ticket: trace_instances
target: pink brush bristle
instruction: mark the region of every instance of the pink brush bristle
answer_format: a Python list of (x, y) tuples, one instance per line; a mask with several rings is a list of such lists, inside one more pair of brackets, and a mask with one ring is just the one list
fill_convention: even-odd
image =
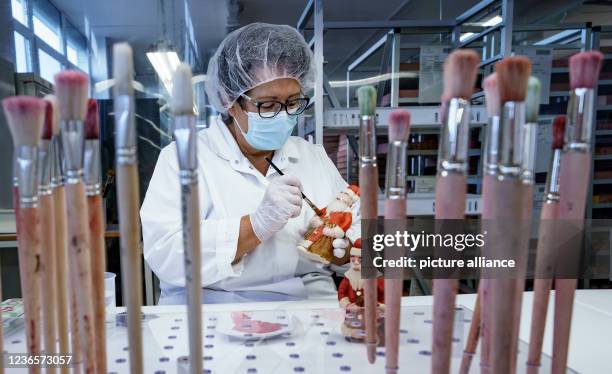
[(469, 100), (473, 93), (477, 75), (480, 58), (477, 53), (471, 50), (465, 50), (459, 49), (450, 54), (444, 64), (443, 80), (444, 82), (444, 91), (442, 95), (443, 101), (453, 98), (460, 98)]
[(67, 120), (73, 120), (84, 121), (87, 109), (88, 91), (88, 77), (84, 73), (77, 71), (63, 71), (55, 75), (55, 90), (58, 102), (59, 111), (62, 119)]
[(499, 88), (497, 74), (493, 73), (486, 77), (483, 82), (483, 88), (485, 96), (485, 103), (488, 117), (499, 116), (500, 114), (500, 101)]
[(54, 117), (53, 104), (50, 102), (45, 100), (45, 119), (41, 135), (41, 140), (50, 140), (53, 135)]
[(552, 149), (562, 149), (564, 145), (564, 137), (566, 122), (566, 116), (562, 115), (563, 116), (557, 116), (554, 120), (552, 126), (553, 126), (552, 130), (553, 134), (552, 141)]
[(8, 126), (14, 141), (15, 146), (37, 146), (41, 137), (41, 133), (45, 119), (46, 105), (45, 101), (41, 99), (29, 96), (14, 96), (3, 100), (2, 103)]
[(94, 99), (89, 99), (87, 106), (87, 113), (85, 123), (85, 139), (99, 139), (100, 134), (99, 125), (99, 118), (97, 101)]
[(578, 53), (570, 57), (569, 62), (570, 86), (571, 90), (578, 88), (595, 88), (597, 83), (602, 66), (603, 59), (604, 57), (602, 53), (598, 51), (587, 51)]
[(408, 138), (410, 127), (410, 122), (411, 116), (409, 110), (398, 109), (391, 112), (389, 116), (388, 137), (389, 142), (401, 141), (405, 142)]
[(499, 88), (500, 100), (500, 104), (511, 101), (521, 102), (525, 100), (529, 76), (531, 75), (531, 63), (530, 59), (524, 56), (512, 56), (504, 59), (496, 64), (496, 70)]

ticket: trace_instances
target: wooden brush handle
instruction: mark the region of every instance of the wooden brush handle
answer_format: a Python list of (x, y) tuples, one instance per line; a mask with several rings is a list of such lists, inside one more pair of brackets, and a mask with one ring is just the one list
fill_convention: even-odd
[(66, 189), (68, 241), (68, 250), (73, 271), (76, 271), (74, 280), (76, 281), (75, 287), (77, 300), (77, 305), (81, 343), (84, 356), (84, 368), (86, 374), (95, 373), (95, 350), (93, 304), (92, 300), (91, 259), (90, 239), (88, 226), (84, 224), (88, 219), (88, 213), (84, 187), (83, 183), (67, 184)]
[[(53, 196), (54, 202), (55, 249), (56, 257), (56, 305), (57, 327), (59, 342), (59, 353), (66, 354), (70, 353), (69, 338), (68, 332), (69, 330), (68, 316), (69, 300), (67, 273), (68, 275), (68, 261), (66, 235), (66, 218), (65, 195), (65, 189), (62, 185), (54, 188)], [(63, 367), (59, 369), (61, 374), (68, 374), (70, 371), (68, 367)]]
[[(378, 213), (378, 170), (377, 166), (372, 165), (360, 166), (359, 178), (360, 192), (361, 216), (362, 220), (372, 220), (377, 219)], [(370, 363), (374, 363), (376, 358), (377, 330), (377, 279), (364, 279), (364, 294), (366, 343), (368, 360)]]
[(479, 290), (475, 304), (474, 313), (473, 313), (469, 331), (459, 371), (459, 374), (468, 374), (470, 370), (471, 364), (477, 348), (479, 338), (480, 330), (480, 323), (481, 317), (480, 313), (481, 309), (481, 301), (480, 286)]
[[(522, 306), (523, 293), (525, 289), (526, 267), (530, 238), (533, 207), (533, 184), (522, 184), (522, 191), (523, 201), (521, 205), (523, 209), (520, 224), (523, 228), (521, 237), (523, 241), (520, 248), (524, 248), (523, 253), (525, 266), (523, 267), (525, 271), (520, 273), (516, 280), (515, 309), (514, 314), (513, 337), (512, 335), (513, 347), (512, 357), (518, 357), (518, 347), (520, 327), (520, 322)], [(514, 374), (516, 371), (517, 360), (513, 358), (512, 362), (513, 366), (511, 370)]]
[[(562, 154), (560, 172), (560, 197), (558, 216), (560, 220), (574, 220), (579, 226), (585, 217), (586, 201), (588, 191), (591, 166), (591, 152), (567, 152)], [(555, 279), (555, 309), (553, 343), (553, 365), (552, 370), (553, 374), (565, 372), (567, 364), (575, 288), (577, 283), (577, 279)]]
[(106, 267), (106, 259), (105, 240), (104, 236), (105, 226), (102, 199), (101, 195), (87, 196), (87, 202), (89, 218), (88, 220), (91, 243), (91, 252), (90, 261), (93, 295), (94, 327), (96, 362), (96, 373), (106, 373), (107, 369), (105, 311), (105, 289), (104, 274)]
[[(480, 330), (481, 344), (480, 363), (482, 374), (486, 374), (490, 373), (490, 368), (491, 324), (490, 312), (491, 304), (491, 294), (488, 279), (481, 277), (479, 288), (479, 295), (481, 299), (481, 307)], [(482, 204), (481, 219), (483, 222), (483, 231), (485, 231), (487, 226), (494, 218), (494, 214), (496, 203), (495, 197), (497, 196), (496, 190), (497, 184), (495, 175), (487, 174), (483, 176), (482, 189)]]
[(79, 374), (82, 372), (83, 360), (83, 351), (80, 334), (81, 330), (79, 322), (78, 304), (76, 290), (76, 286), (77, 281), (75, 279), (76, 275), (70, 273), (70, 284), (69, 288), (70, 296), (70, 328), (71, 350), (73, 356), (74, 368), (74, 373)]
[[(386, 368), (388, 374), (396, 373), (398, 369), (399, 341), (399, 334), (401, 318), (401, 299), (403, 291), (403, 278), (385, 278), (384, 282), (385, 318), (385, 344)], [(394, 220), (406, 219), (406, 199), (386, 199), (384, 207), (385, 219)], [(400, 256), (395, 253), (390, 258), (396, 259)]]
[(201, 268), (200, 223), (198, 185), (196, 183), (182, 187), (183, 235), (185, 266), (186, 287), (188, 294), (188, 318), (189, 332), (190, 374), (198, 374), (202, 373), (202, 304), (201, 295), (202, 291)]
[[(42, 279), (42, 272), (40, 260), (41, 252), (40, 221), (40, 215), (39, 208), (21, 208), (17, 217), (19, 230), (18, 243), (22, 297), (24, 301), (24, 315), (26, 330), (27, 351), (31, 355), (41, 355), (41, 313), (40, 290)], [(30, 374), (40, 373), (40, 366), (32, 365), (29, 369)]]
[[(44, 349), (47, 354), (53, 354), (57, 352), (56, 347), (56, 264), (55, 235), (54, 216), (54, 201), (52, 195), (48, 194), (39, 196), (39, 201), (41, 220), (45, 224), (41, 224), (41, 237), (45, 248), (41, 251), (42, 265), (42, 277), (43, 281), (42, 286), (42, 292), (43, 300), (42, 307), (44, 326)], [(47, 367), (47, 372), (52, 373), (56, 371), (54, 367)]]
[[(518, 178), (507, 178), (501, 181), (497, 181), (495, 214), (497, 229), (497, 234), (501, 237), (489, 237), (488, 241), (494, 243), (496, 253), (495, 258), (507, 258), (510, 253), (516, 258), (517, 268), (512, 276), (490, 279), (488, 282), (491, 288), (491, 331), (492, 335), (491, 348), (491, 373), (511, 373), (516, 364), (516, 338), (519, 334), (514, 331), (520, 327), (516, 323), (521, 317), (516, 315), (520, 310), (521, 299), (522, 293), (518, 293), (519, 281), (523, 276), (523, 271), (529, 236), (524, 224), (524, 208), (525, 198), (524, 187)], [(509, 223), (504, 225), (503, 233), (499, 233), (501, 221)]]
[[(458, 285), (458, 279), (434, 279), (433, 286), (434, 303), (433, 310), (432, 374), (448, 374), (450, 370), (456, 292)], [(465, 214), (466, 175), (452, 175), (438, 176), (436, 183), (435, 208), (435, 219), (458, 220), (463, 219)]]
[(117, 197), (119, 214), (121, 258), (123, 285), (123, 298), (127, 307), (128, 331), (128, 336), (130, 351), (130, 370), (132, 374), (141, 374), (143, 370), (141, 316), (142, 294), (141, 290), (142, 284), (142, 267), (140, 239), (139, 207), (140, 203), (138, 170), (136, 165), (117, 165)]
[[(533, 304), (530, 335), (527, 365), (527, 370), (528, 374), (537, 374), (539, 370), (544, 335), (551, 288), (554, 262), (556, 240), (553, 220), (557, 218), (558, 203), (554, 202), (550, 203), (545, 202), (542, 207), (538, 241), (536, 255), (536, 266), (534, 284)], [(550, 277), (542, 278), (546, 274), (550, 274)]]

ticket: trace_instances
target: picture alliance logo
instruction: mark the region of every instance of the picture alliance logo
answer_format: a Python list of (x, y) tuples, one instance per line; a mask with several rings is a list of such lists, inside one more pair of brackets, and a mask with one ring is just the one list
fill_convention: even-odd
[(406, 248), (413, 252), (419, 248), (452, 248), (459, 252), (472, 248), (481, 248), (485, 245), (487, 232), (476, 234), (426, 233), (424, 230), (419, 233), (410, 233), (406, 231), (396, 231), (395, 234), (377, 234), (373, 236), (372, 249), (376, 251), (381, 251), (387, 247), (397, 247)]

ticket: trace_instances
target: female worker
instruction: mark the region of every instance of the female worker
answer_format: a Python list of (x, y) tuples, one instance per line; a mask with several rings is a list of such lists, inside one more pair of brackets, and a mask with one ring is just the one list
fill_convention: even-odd
[[(302, 36), (294, 29), (288, 26), (254, 23), (238, 29), (227, 36), (209, 62), (206, 89), (210, 102), (221, 114), (220, 118), (198, 134), (198, 152), (200, 200), (203, 299), (205, 303), (281, 300), (328, 297), (335, 297), (336, 289), (328, 271), (319, 264), (299, 256), (295, 247), (314, 212), (307, 205), (302, 207), (301, 190), (319, 207), (327, 206), (347, 185), (321, 146), (311, 144), (300, 138), (290, 136), (299, 116), (310, 102), (305, 94), (312, 86), (314, 74), (312, 53)], [(160, 303), (185, 303), (179, 174), (174, 143), (161, 152), (141, 210), (145, 260), (160, 279), (162, 292)], [(352, 241), (360, 237), (358, 213), (360, 204), (353, 204), (354, 225), (347, 231), (347, 237)], [(269, 166), (266, 157), (270, 157), (286, 176), (281, 176)]]

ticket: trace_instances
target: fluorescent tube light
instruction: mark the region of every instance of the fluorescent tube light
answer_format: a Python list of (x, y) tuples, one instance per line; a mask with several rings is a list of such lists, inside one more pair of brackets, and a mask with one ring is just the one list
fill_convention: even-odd
[(173, 51), (154, 51), (152, 52), (147, 52), (147, 57), (152, 65), (163, 84), (166, 90), (170, 94), (172, 91), (172, 74), (180, 63), (180, 61), (177, 53)]

